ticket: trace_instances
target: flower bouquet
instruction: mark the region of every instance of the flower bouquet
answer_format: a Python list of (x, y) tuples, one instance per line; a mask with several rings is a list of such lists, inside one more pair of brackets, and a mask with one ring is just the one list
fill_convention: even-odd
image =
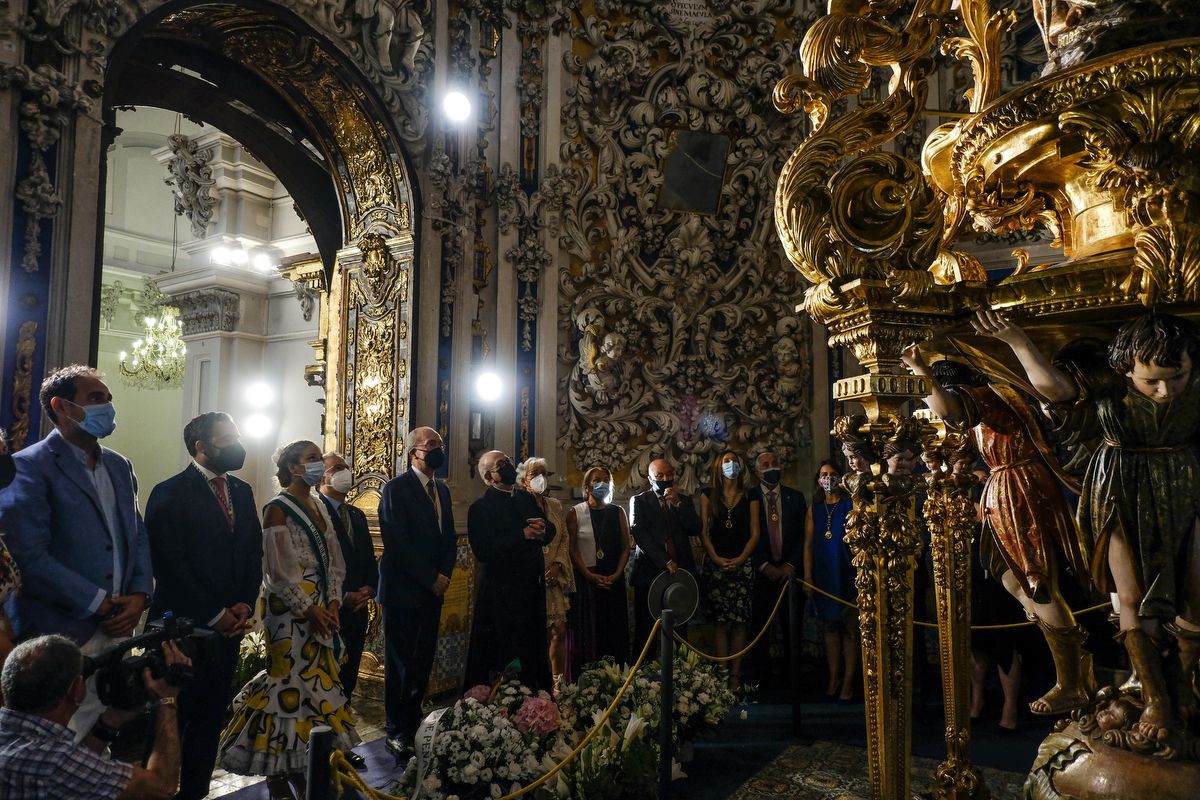
[[(561, 733), (561, 718), (557, 707), (545, 692), (535, 694), (514, 680), (507, 680), (496, 685), (474, 687), (444, 712), (436, 723), (437, 731), (427, 753), (412, 759), (400, 780), (399, 789), (405, 796), (465, 800), (500, 797), (527, 785), (543, 775), (571, 751)], [(562, 778), (550, 782), (529, 797), (565, 797), (570, 795)]]
[(637, 715), (633, 714), (620, 734), (607, 722), (566, 769), (573, 800), (645, 800), (658, 797), (657, 769), (659, 749), (653, 740), (653, 730)]

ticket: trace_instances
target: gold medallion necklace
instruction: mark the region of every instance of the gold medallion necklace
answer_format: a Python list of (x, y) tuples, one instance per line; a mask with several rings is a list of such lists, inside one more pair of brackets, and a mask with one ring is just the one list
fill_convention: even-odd
[(831, 504), (825, 501), (826, 523), (826, 530), (824, 535), (827, 540), (832, 540), (833, 507), (834, 509), (838, 503)]

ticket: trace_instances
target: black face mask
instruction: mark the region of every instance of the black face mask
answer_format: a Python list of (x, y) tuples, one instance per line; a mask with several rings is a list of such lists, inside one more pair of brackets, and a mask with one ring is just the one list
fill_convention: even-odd
[(777, 469), (767, 469), (762, 474), (762, 480), (769, 485), (778, 485), (781, 475), (781, 470)]
[(6, 454), (0, 455), (0, 488), (7, 487), (15, 479), (16, 473), (15, 462), (12, 454)]
[(517, 475), (516, 468), (509, 462), (505, 462), (495, 469), (494, 472), (498, 481), (502, 484), (510, 486), (515, 484)]
[(206, 454), (209, 468), (213, 471), (222, 474), (226, 472), (239, 470), (243, 467), (246, 456), (246, 450), (239, 441), (224, 447), (217, 447), (206, 443)]
[(424, 453), (424, 463), (431, 469), (435, 470), (441, 467), (445, 461), (445, 454), (443, 448), (438, 448), (429, 450)]
[(672, 479), (665, 480), (651, 480), (655, 491), (661, 494), (673, 486), (674, 480)]

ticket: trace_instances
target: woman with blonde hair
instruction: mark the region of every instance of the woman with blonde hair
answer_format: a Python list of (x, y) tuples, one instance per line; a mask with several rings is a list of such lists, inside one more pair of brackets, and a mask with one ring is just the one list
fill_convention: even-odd
[(572, 604), (568, 596), (576, 590), (565, 528), (561, 501), (546, 495), (548, 473), (545, 458), (531, 457), (517, 465), (517, 483), (533, 496), (545, 515), (559, 533), (548, 545), (543, 546), (545, 573), (548, 656), (553, 682), (553, 692), (556, 697), (563, 683), (567, 657), (567, 614)]
[(228, 771), (243, 775), (265, 775), (272, 800), (305, 796), (304, 776), (309, 736), (314, 725), (329, 725), (335, 734), (335, 746), (346, 751), (359, 742), (339, 677), (339, 660), (346, 656), (338, 633), (339, 608), (345, 569), (342, 553), (328, 512), (314, 491), (325, 473), (322, 451), (314, 442), (301, 440), (288, 444), (275, 453), (276, 477), (283, 490), (265, 506), (263, 526), (264, 627), (267, 639), (268, 667), (250, 680), (234, 700), (232, 718), (221, 737), (219, 762)]
[(571, 558), (575, 565), (577, 592), (571, 615), (572, 676), (577, 677), (584, 665), (609, 656), (619, 664), (629, 663), (628, 604), (624, 571), (632, 545), (626, 513), (620, 505), (612, 504), (612, 474), (607, 468), (596, 466), (587, 470), (583, 477), (584, 501), (567, 510), (566, 519)]
[[(752, 614), (753, 567), (750, 558), (759, 539), (759, 501), (749, 499), (746, 490), (745, 460), (733, 450), (726, 450), (717, 456), (712, 465), (709, 490), (701, 498), (702, 539), (707, 556), (701, 569), (702, 587), (709, 604), (715, 627), (715, 644), (718, 657), (742, 651), (746, 642), (746, 625)], [(730, 663), (730, 688), (735, 691), (741, 687), (741, 657)]]

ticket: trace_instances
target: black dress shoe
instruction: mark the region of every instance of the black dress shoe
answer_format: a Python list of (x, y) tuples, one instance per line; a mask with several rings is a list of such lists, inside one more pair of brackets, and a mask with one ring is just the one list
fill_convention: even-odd
[(366, 762), (363, 756), (353, 751), (345, 751), (344, 755), (347, 762), (356, 770), (366, 770)]
[(392, 753), (395, 758), (397, 766), (402, 766), (407, 760), (413, 756), (415, 752), (410, 744), (405, 740), (399, 737), (388, 737), (385, 742), (385, 746), (388, 751)]

